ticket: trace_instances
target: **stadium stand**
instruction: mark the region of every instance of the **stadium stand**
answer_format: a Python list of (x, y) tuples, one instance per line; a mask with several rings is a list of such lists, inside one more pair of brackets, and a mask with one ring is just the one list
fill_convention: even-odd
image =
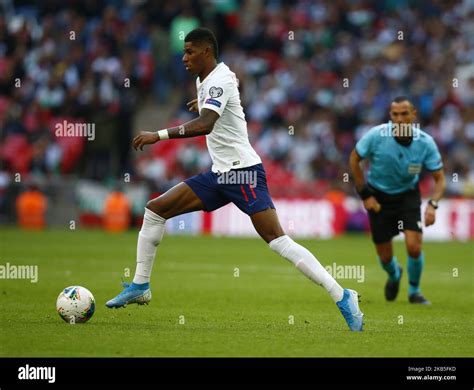
[[(372, 126), (387, 119), (387, 108), (391, 98), (401, 94), (410, 96), (418, 107), (421, 126), (436, 139), (443, 155), (448, 179), (447, 195), (473, 197), (474, 190), (474, 3), (470, 1), (311, 1), (303, 0), (281, 1), (67, 1), (48, 0), (4, 2), (0, 15), (0, 212), (6, 214), (18, 172), (28, 181), (42, 182), (45, 188), (63, 175), (71, 175), (104, 183), (122, 178), (128, 172), (135, 181), (142, 181), (155, 193), (161, 193), (183, 179), (210, 166), (204, 138), (158, 143), (144, 153), (132, 155), (130, 141), (135, 132), (180, 123), (192, 117), (184, 105), (195, 95), (194, 82), (181, 65), (181, 31), (186, 32), (199, 25), (213, 28), (219, 40), (221, 59), (234, 70), (239, 78), (251, 141), (263, 159), (270, 179), (270, 192), (277, 197), (323, 197), (331, 188), (353, 195), (352, 184), (342, 179), (348, 171), (348, 156), (356, 140)], [(64, 121), (95, 124), (94, 143), (83, 137), (57, 137), (54, 124)], [(170, 114), (158, 123), (148, 120), (138, 127), (136, 118), (149, 105), (157, 110), (167, 109)], [(430, 180), (421, 180), (422, 193), (429, 191)]]

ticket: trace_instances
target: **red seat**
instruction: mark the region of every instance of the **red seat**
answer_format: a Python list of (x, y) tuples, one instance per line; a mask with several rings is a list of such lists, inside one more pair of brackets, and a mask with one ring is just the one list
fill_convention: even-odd
[(61, 172), (66, 173), (70, 172), (75, 166), (77, 162), (80, 158), (83, 152), (85, 141), (85, 137), (64, 137), (56, 139), (62, 150)]
[(33, 153), (32, 146), (28, 143), (27, 139), (24, 135), (14, 134), (9, 136), (8, 135), (0, 149), (0, 158), (9, 165), (12, 172), (17, 172), (23, 174), (27, 173), (30, 167)]
[(4, 120), (10, 104), (10, 100), (6, 97), (4, 96), (0, 96), (0, 123), (4, 121)]
[(86, 137), (76, 137), (64, 136), (58, 137), (56, 134), (56, 124), (62, 124), (65, 120), (69, 123), (75, 123), (82, 122), (80, 119), (67, 117), (53, 117), (49, 122), (49, 128), (50, 128), (55, 140), (62, 150), (61, 171), (63, 173), (68, 173), (73, 169), (83, 152), (86, 140)]

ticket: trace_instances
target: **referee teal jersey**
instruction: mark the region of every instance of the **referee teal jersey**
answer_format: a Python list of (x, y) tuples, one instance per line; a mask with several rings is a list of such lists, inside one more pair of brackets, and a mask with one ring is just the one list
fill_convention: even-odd
[(390, 122), (372, 128), (358, 141), (355, 148), (360, 157), (369, 160), (370, 164), (367, 181), (371, 186), (380, 191), (390, 194), (395, 194), (404, 192), (415, 188), (419, 180), (419, 174), (423, 168), (429, 171), (436, 171), (443, 167), (442, 159), (436, 144), (432, 137), (420, 129), (414, 129), (414, 135), (413, 140), (410, 145), (406, 146), (399, 144), (391, 134)]

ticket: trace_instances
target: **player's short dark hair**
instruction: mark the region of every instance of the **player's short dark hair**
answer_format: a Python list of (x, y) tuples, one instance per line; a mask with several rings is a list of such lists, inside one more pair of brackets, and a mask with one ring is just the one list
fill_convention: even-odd
[(217, 40), (213, 32), (209, 29), (200, 27), (193, 30), (187, 34), (184, 40), (186, 42), (190, 42), (207, 43), (211, 45), (213, 50), (214, 56), (217, 60), (218, 56), (218, 45)]
[(407, 96), (401, 95), (402, 96), (398, 96), (393, 99), (392, 102), (397, 103), (401, 103), (406, 101), (410, 103), (413, 107), (413, 104), (409, 98)]
[(392, 101), (392, 103), (397, 103), (408, 102), (411, 108), (411, 109), (415, 110), (415, 106), (411, 100), (410, 99), (410, 98), (404, 95), (403, 95), (395, 97)]

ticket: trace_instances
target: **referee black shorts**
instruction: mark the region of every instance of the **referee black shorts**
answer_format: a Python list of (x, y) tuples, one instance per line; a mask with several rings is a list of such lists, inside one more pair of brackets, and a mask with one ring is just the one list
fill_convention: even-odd
[(378, 202), (382, 205), (380, 212), (368, 211), (373, 243), (378, 244), (385, 243), (391, 241), (394, 236), (398, 235), (400, 231), (408, 230), (422, 232), (421, 215), (420, 206), (421, 208), (421, 199), (418, 186), (414, 189), (399, 194), (391, 195), (378, 190), (369, 185), (369, 186)]

